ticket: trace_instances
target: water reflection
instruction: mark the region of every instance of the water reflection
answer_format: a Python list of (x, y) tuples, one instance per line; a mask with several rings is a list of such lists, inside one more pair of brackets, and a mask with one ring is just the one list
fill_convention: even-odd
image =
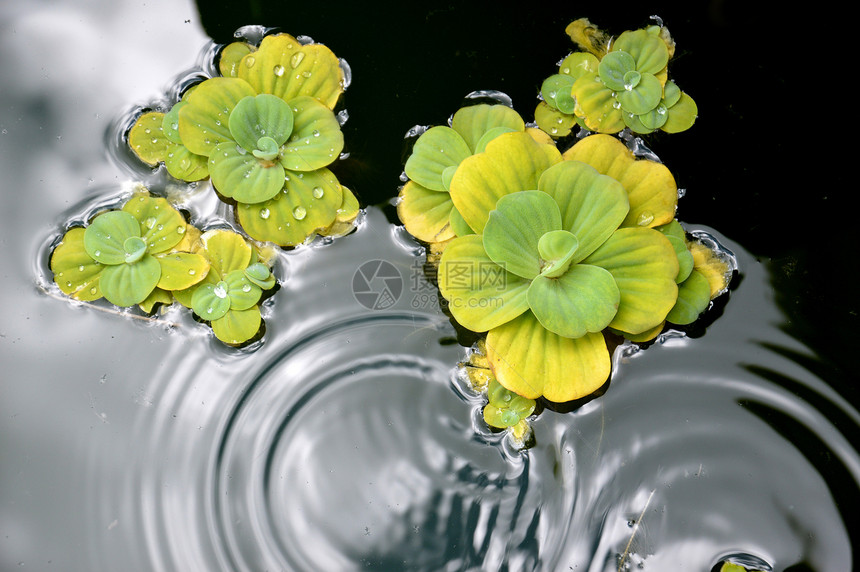
[[(854, 443), (860, 416), (831, 386), (834, 377), (811, 350), (783, 331), (766, 266), (721, 236), (739, 257), (744, 279), (705, 333), (670, 335), (647, 350), (618, 356), (619, 366), (605, 395), (565, 415), (546, 410), (535, 423), (536, 447), (517, 454), (481, 423), (479, 398), (462, 390), (453, 371), (464, 350), (448, 343), (456, 333), (436, 307), (412, 308), (409, 287), (420, 249), (373, 207), (355, 235), (282, 253), (277, 268), (282, 288), (264, 307), (268, 331), (259, 345), (247, 351), (226, 350), (185, 312), (177, 311), (150, 324), (40, 295), (33, 282), (45, 282), (46, 246), (61, 224), (108, 196), (116, 197), (128, 175), (156, 183), (159, 177), (105, 161), (102, 137), (114, 116), (131, 103), (148, 101), (161, 85), (192, 63), (207, 39), (194, 27), (180, 34), (191, 7), (163, 2), (148, 9), (112, 2), (98, 22), (84, 9), (3, 8), (14, 24), (0, 40), (3, 75), (21, 80), (4, 83), (0, 163), (5, 179), (2, 236), (5, 288), (0, 356), (4, 367), (0, 423), (0, 569), (111, 570), (373, 569), (380, 570), (587, 570), (708, 568), (727, 556), (780, 570), (795, 566), (837, 571), (851, 569), (850, 507), (860, 481), (860, 461)], [(352, 297), (350, 278), (361, 263), (382, 258), (396, 265), (407, 287), (397, 305), (385, 311), (368, 311)], [(205, 222), (224, 216), (204, 186), (182, 203)], [(169, 194), (177, 190), (162, 184), (154, 189)]]

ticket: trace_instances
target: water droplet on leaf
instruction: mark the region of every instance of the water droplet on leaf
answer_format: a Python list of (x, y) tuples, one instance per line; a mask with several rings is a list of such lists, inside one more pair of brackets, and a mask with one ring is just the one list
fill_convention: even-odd
[(307, 212), (305, 208), (301, 206), (297, 206), (293, 211), (293, 215), (297, 220), (301, 220), (305, 218)]

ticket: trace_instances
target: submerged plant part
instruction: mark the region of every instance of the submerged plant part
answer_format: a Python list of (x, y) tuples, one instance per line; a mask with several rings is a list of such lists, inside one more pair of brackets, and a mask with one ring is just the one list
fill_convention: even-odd
[(645, 134), (659, 129), (671, 133), (683, 131), (691, 127), (697, 117), (697, 107), (693, 99), (668, 78), (668, 63), (675, 51), (674, 42), (665, 27), (656, 25), (638, 30), (624, 32), (616, 38), (609, 38), (584, 18), (571, 23), (565, 31), (583, 51), (570, 54), (561, 62), (558, 73), (544, 80), (541, 89), (542, 100), (535, 112), (537, 124), (553, 137), (566, 136), (575, 122), (588, 130), (603, 133), (616, 133), (627, 127), (633, 132)]
[[(428, 129), (415, 141), (411, 154), (405, 163), (405, 173), (409, 180), (400, 191), (397, 208), (399, 217), (408, 231), (414, 236), (427, 243), (442, 243), (460, 234), (471, 232), (465, 224), (450, 198), (449, 191), (451, 181), (460, 163), (469, 156), (483, 151), (489, 141), (503, 133), (526, 131), (525, 123), (518, 113), (508, 106), (497, 104), (491, 105), (482, 103), (461, 108), (453, 116), (450, 126), (435, 126)], [(538, 131), (530, 128), (529, 132)]]
[(316, 233), (324, 233), (348, 220), (343, 213), (357, 214), (357, 200), (327, 167), (340, 157), (344, 143), (339, 121), (333, 110), (346, 84), (340, 60), (323, 44), (303, 44), (288, 34), (267, 35), (257, 47), (240, 41), (224, 47), (218, 67), (224, 76), (210, 78), (191, 88), (166, 114), (152, 112), (141, 115), (129, 134), (129, 145), (150, 166), (164, 161), (171, 176), (188, 181), (210, 178), (213, 186), (224, 199), (235, 204), (235, 217), (252, 238), (292, 247)]

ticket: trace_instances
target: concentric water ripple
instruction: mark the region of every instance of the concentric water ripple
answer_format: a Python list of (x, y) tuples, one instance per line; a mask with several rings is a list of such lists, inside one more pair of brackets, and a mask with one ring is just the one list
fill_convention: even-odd
[[(322, 241), (282, 254), (277, 266), (282, 287), (263, 309), (268, 330), (259, 344), (249, 350), (229, 350), (212, 341), (205, 327), (179, 316), (179, 326), (153, 343), (164, 352), (149, 384), (130, 395), (124, 411), (111, 410), (111, 438), (94, 440), (89, 451), (94, 559), (99, 569), (120, 569), (129, 565), (155, 570), (529, 570), (710, 569), (725, 557), (779, 571), (798, 564), (825, 571), (851, 569), (851, 547), (846, 500), (857, 497), (860, 461), (851, 439), (860, 424), (857, 412), (796, 358), (806, 348), (778, 329), (781, 316), (772, 299), (765, 268), (721, 236), (716, 238), (738, 254), (743, 276), (719, 318), (690, 336), (671, 330), (647, 350), (621, 346), (607, 394), (568, 414), (544, 410), (533, 423), (536, 446), (517, 453), (480, 420), (481, 399), (462, 386), (455, 369), (465, 350), (452, 342), (455, 330), (435, 306), (413, 307), (426, 293), (419, 248), (372, 207), (357, 232), (343, 239)], [(351, 295), (353, 270), (372, 259), (390, 262), (404, 281), (401, 297), (387, 310), (369, 310)], [(152, 329), (132, 328), (137, 339), (152, 335)]]

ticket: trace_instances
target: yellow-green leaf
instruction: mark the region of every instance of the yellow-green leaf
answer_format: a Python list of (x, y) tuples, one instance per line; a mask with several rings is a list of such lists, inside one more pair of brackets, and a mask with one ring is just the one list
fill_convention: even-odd
[(548, 168), (561, 160), (560, 154), (554, 145), (539, 144), (529, 133), (511, 132), (500, 135), (488, 144), (485, 151), (467, 158), (459, 165), (451, 183), (450, 194), (454, 204), (469, 226), (477, 232), (482, 232), (490, 214), (499, 198), (508, 194), (525, 190), (537, 190), (539, 177)]
[(208, 273), (210, 265), (208, 260), (200, 254), (184, 252), (172, 252), (155, 256), (161, 266), (161, 276), (157, 285), (158, 289), (170, 291), (186, 289), (200, 282)]
[(506, 271), (491, 260), (484, 249), (481, 235), (468, 235), (453, 240), (446, 247), (439, 264), (438, 281), (441, 293), (449, 303), (449, 310), (461, 325), (475, 332), (483, 332), (509, 321), (526, 311), (528, 307), (527, 292), (530, 282)]
[(451, 126), (453, 130), (460, 134), (472, 153), (478, 152), (478, 144), (488, 131), (501, 127), (509, 130), (522, 132), (525, 128), (525, 123), (518, 113), (512, 108), (501, 104), (495, 105), (480, 104), (461, 108), (453, 116)]
[(622, 225), (626, 227), (642, 226), (653, 227), (669, 223), (674, 219), (678, 196), (676, 183), (671, 173), (665, 165), (647, 159), (636, 159), (632, 152), (619, 140), (607, 135), (595, 134), (581, 140), (564, 153), (564, 159), (580, 161), (589, 164), (599, 172), (618, 180), (627, 192), (630, 209)]
[(102, 297), (99, 281), (103, 266), (95, 261), (87, 253), (84, 246), (84, 228), (76, 227), (68, 230), (51, 255), (50, 266), (55, 282), (63, 293), (81, 301), (92, 301)]
[(239, 345), (249, 340), (255, 336), (259, 330), (262, 320), (258, 305), (245, 310), (230, 310), (222, 317), (212, 321), (211, 326), (216, 337), (223, 342), (232, 345)]
[(257, 51), (244, 55), (238, 68), (238, 77), (250, 83), (257, 92), (272, 94), (287, 101), (302, 95), (312, 97), (332, 110), (343, 90), (343, 73), (338, 59), (330, 49), (320, 44), (303, 45), (289, 34), (277, 34), (264, 37)]
[(397, 205), (397, 213), (406, 230), (412, 235), (425, 242), (442, 242), (455, 236), (449, 222), (449, 218), (453, 207), (453, 203), (448, 193), (430, 190), (413, 181), (409, 181), (404, 185), (399, 194), (399, 201)]
[(129, 132), (128, 139), (130, 148), (146, 164), (154, 166), (166, 159), (169, 149), (176, 146), (165, 136), (162, 128), (164, 113), (152, 111), (142, 114), (137, 120)]
[(609, 376), (611, 365), (609, 353), (602, 333), (591, 333), (579, 338), (566, 338), (553, 333), (542, 326), (532, 312), (528, 311), (511, 321), (489, 331), (486, 340), (487, 354), (497, 379), (506, 388), (526, 398), (535, 399), (542, 396), (553, 402), (565, 402), (584, 397), (592, 393), (603, 385)]
[(257, 240), (273, 242), (281, 246), (295, 246), (302, 243), (316, 232), (327, 228), (334, 222), (342, 202), (342, 189), (335, 176), (328, 169), (324, 169), (303, 173), (290, 173), (283, 190), (267, 201), (255, 204), (238, 203), (236, 211), (239, 222), (248, 235)]
[(609, 325), (615, 329), (633, 334), (644, 332), (662, 322), (677, 300), (678, 289), (675, 279), (679, 270), (679, 264), (672, 245), (666, 237), (656, 230), (643, 228), (621, 228), (583, 262), (604, 268), (611, 273), (620, 291), (620, 301), (617, 314)]
[(234, 141), (229, 128), (229, 117), (232, 110), (244, 97), (257, 95), (254, 90), (246, 81), (236, 78), (216, 77), (205, 80), (189, 93), (186, 99), (187, 103), (179, 111), (178, 131), (184, 144), (193, 154), (209, 156), (216, 145), (228, 141)]
[(252, 261), (252, 248), (240, 234), (227, 230), (217, 229), (206, 232), (200, 237), (205, 246), (206, 254), (210, 264), (210, 272), (214, 271), (212, 278), (219, 281), (230, 272), (236, 270), (244, 270)]

